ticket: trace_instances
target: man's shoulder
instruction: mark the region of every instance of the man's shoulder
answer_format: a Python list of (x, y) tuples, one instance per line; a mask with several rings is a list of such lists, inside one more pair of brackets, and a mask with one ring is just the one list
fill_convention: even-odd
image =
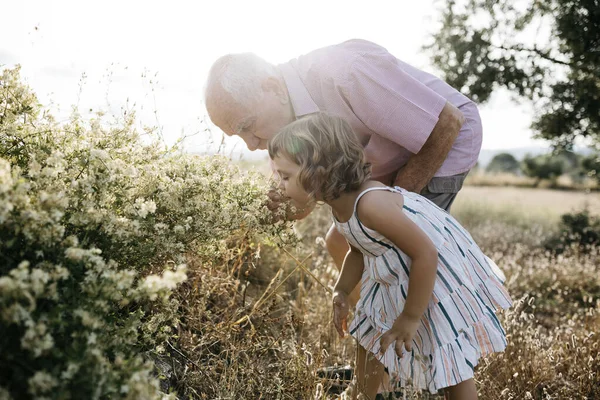
[(386, 49), (372, 42), (361, 39), (352, 39), (343, 42), (319, 48), (300, 56), (291, 62), (296, 64), (299, 69), (306, 72), (310, 71), (314, 73), (322, 72), (331, 74), (342, 73), (348, 70), (356, 60), (362, 57), (372, 55), (383, 55), (390, 56)]
[(363, 55), (373, 53), (388, 53), (388, 51), (383, 47), (373, 42), (363, 39), (351, 39), (338, 44), (334, 46), (336, 46), (350, 52), (357, 54)]
[(331, 60), (332, 57), (355, 58), (361, 56), (372, 54), (389, 54), (385, 48), (372, 42), (362, 39), (350, 39), (350, 40), (316, 49), (299, 57), (300, 58), (305, 58), (324, 59)]

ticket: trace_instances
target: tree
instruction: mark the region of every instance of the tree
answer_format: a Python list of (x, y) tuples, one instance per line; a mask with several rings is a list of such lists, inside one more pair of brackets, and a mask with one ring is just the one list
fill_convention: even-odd
[(583, 159), (581, 163), (583, 171), (589, 176), (595, 178), (600, 185), (600, 154), (593, 154)]
[(515, 174), (519, 172), (520, 168), (520, 164), (511, 153), (500, 153), (494, 156), (486, 168), (486, 172), (495, 173), (502, 172)]
[(476, 102), (485, 102), (496, 89), (504, 87), (519, 97), (533, 101), (536, 112), (532, 126), (537, 137), (549, 140), (557, 147), (571, 148), (576, 137), (587, 137), (600, 146), (600, 0), (465, 0), (467, 4), (459, 4), (454, 0), (449, 0), (441, 13), (441, 29), (433, 35), (434, 42), (426, 47), (432, 54), (434, 63), (443, 73), (447, 82), (468, 95)]
[(555, 181), (563, 172), (563, 162), (559, 158), (551, 156), (552, 154), (539, 155), (541, 156), (532, 157), (528, 155), (524, 158), (522, 169), (525, 174), (530, 177), (537, 178), (535, 185), (537, 186), (542, 179), (548, 179)]

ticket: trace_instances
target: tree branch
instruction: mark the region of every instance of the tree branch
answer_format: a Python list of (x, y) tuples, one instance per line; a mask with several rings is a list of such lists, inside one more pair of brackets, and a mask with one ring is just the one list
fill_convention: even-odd
[(524, 51), (534, 53), (542, 58), (557, 64), (565, 65), (573, 68), (574, 64), (563, 60), (559, 60), (548, 55), (548, 53), (536, 48), (526, 48), (522, 46), (518, 45), (513, 47), (509, 47), (501, 45), (500, 46), (489, 43), (490, 47), (491, 46), (499, 49), (511, 51), (510, 50), (522, 52)]

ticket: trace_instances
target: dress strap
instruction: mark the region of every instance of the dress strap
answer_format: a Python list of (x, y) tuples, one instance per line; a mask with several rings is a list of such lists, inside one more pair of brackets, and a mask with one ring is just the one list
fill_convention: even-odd
[(375, 186), (377, 187), (372, 187), (365, 190), (358, 195), (356, 200), (355, 201), (353, 213), (356, 214), (358, 202), (364, 194), (365, 194), (371, 191), (378, 190), (385, 190), (394, 192), (398, 193), (399, 192), (398, 188), (386, 186)]

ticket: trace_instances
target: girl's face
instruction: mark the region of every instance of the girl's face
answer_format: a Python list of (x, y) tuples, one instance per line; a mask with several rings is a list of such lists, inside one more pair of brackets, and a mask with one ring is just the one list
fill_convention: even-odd
[(280, 182), (279, 186), (281, 190), (283, 190), (286, 196), (291, 198), (294, 206), (301, 208), (306, 206), (310, 201), (308, 194), (301, 185), (299, 185), (297, 178), (301, 168), (300, 166), (287, 158), (279, 155), (272, 160), (276, 170), (280, 178)]

